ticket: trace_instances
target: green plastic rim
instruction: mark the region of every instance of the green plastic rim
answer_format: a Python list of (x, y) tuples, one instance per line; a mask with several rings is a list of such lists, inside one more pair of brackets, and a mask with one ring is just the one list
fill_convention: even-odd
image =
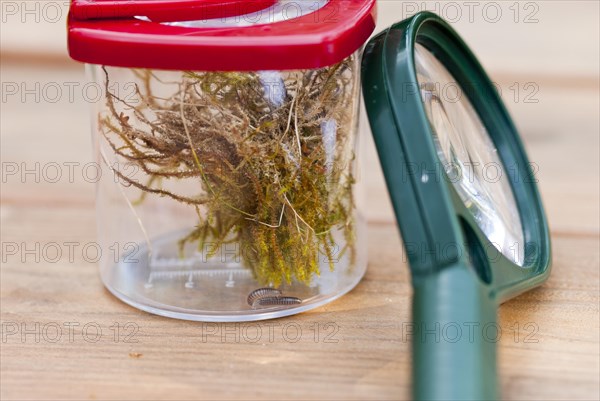
[[(366, 48), (363, 60), (363, 88), (367, 110), (399, 226), (405, 243), (413, 276), (434, 273), (468, 256), (457, 244), (464, 244), (473, 234), (484, 249), (491, 249), (491, 244), (476, 224), (443, 171), (438, 174), (446, 179), (427, 179), (426, 175), (437, 174), (440, 166), (433, 141), (432, 131), (420, 94), (415, 68), (415, 44), (420, 43), (433, 53), (456, 79), (475, 108), (487, 129), (505, 167), (518, 207), (523, 226), (525, 241), (525, 266), (517, 266), (498, 252), (489, 260), (491, 277), (485, 279), (496, 297), (502, 301), (540, 284), (548, 276), (551, 257), (548, 225), (536, 184), (536, 178), (516, 129), (493, 84), (471, 51), (451, 27), (435, 14), (424, 12), (394, 25), (371, 40)], [(414, 244), (420, 249), (417, 253), (409, 251)], [(465, 233), (465, 223), (468, 227), (469, 234)]]

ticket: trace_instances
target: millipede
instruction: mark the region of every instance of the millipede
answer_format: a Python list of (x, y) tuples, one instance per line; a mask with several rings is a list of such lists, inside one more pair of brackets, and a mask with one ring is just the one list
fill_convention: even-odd
[(253, 291), (248, 295), (247, 301), (248, 305), (253, 306), (256, 301), (262, 298), (269, 297), (278, 297), (282, 295), (281, 291), (274, 288), (267, 287), (263, 288), (260, 288)]

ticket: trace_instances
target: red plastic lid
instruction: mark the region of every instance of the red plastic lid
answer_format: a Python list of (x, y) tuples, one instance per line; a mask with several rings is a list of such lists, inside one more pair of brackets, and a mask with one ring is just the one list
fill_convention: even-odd
[(255, 12), (273, 5), (278, 0), (154, 0), (72, 0), (70, 11), (72, 17), (79, 20), (96, 19), (121, 18), (140, 16), (144, 16), (155, 22), (199, 20), (214, 18), (223, 18)]
[[(330, 0), (316, 10), (310, 4), (319, 4), (317, 0), (78, 0), (73, 0), (68, 20), (68, 43), (70, 56), (75, 60), (95, 64), (137, 68), (213, 71), (237, 71), (303, 69), (324, 67), (337, 63), (350, 55), (364, 44), (375, 28), (376, 11), (375, 0)], [(275, 7), (289, 17), (277, 22), (266, 23)], [(259, 20), (261, 24), (253, 24), (251, 20), (240, 26), (225, 23), (231, 20), (243, 20), (240, 15)], [(202, 20), (191, 23), (163, 23), (167, 21), (187, 21)]]

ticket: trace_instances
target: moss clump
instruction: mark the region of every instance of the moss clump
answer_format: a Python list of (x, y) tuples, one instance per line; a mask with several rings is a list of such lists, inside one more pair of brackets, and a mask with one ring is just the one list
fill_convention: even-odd
[[(349, 252), (350, 262), (354, 260), (353, 183), (352, 169), (357, 91), (355, 58), (351, 57), (338, 64), (324, 69), (278, 73), (183, 72), (179, 81), (165, 83), (151, 70), (134, 70), (137, 78), (135, 101), (120, 98), (110, 91), (110, 72), (104, 68), (107, 111), (99, 116), (100, 131), (118, 157), (136, 165), (148, 176), (145, 182), (134, 180), (115, 170), (122, 182), (142, 190), (141, 200), (149, 194), (167, 197), (196, 209), (198, 219), (196, 226), (179, 243), (182, 256), (185, 244), (194, 243), (201, 251), (209, 244), (210, 253), (216, 253), (224, 243), (238, 242), (242, 259), (261, 283), (276, 285), (294, 280), (309, 283), (313, 274), (319, 274), (319, 255), (325, 255), (331, 269), (344, 252)], [(197, 179), (196, 195), (190, 196), (167, 189), (164, 180)], [(153, 93), (153, 84), (162, 87), (174, 87), (174, 93), (161, 97)], [(343, 249), (339, 249), (334, 239), (335, 230), (343, 233)]]

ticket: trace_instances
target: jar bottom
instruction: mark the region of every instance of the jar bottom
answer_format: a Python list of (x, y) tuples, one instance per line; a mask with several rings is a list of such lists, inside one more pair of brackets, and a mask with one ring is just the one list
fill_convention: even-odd
[[(316, 308), (336, 299), (353, 289), (363, 277), (367, 267), (366, 253), (358, 245), (354, 264), (350, 264), (350, 258), (346, 253), (334, 263), (334, 271), (330, 270), (327, 258), (320, 257), (320, 275), (313, 277), (309, 285), (297, 282), (280, 286), (277, 293), (264, 293), (264, 303), (251, 305), (248, 299), (256, 290), (267, 287), (258, 283), (249, 268), (245, 267), (230, 247), (224, 247), (214, 256), (208, 257), (206, 253), (194, 251), (185, 258), (178, 257), (178, 241), (188, 232), (174, 232), (155, 239), (148, 244), (139, 244), (133, 252), (125, 256), (117, 263), (102, 270), (102, 279), (107, 289), (120, 300), (134, 307), (147, 312), (176, 319), (210, 322), (238, 322), (270, 319), (292, 315)], [(358, 229), (356, 243), (365, 244), (360, 236), (364, 230)], [(340, 233), (333, 237), (343, 243), (343, 237)]]

